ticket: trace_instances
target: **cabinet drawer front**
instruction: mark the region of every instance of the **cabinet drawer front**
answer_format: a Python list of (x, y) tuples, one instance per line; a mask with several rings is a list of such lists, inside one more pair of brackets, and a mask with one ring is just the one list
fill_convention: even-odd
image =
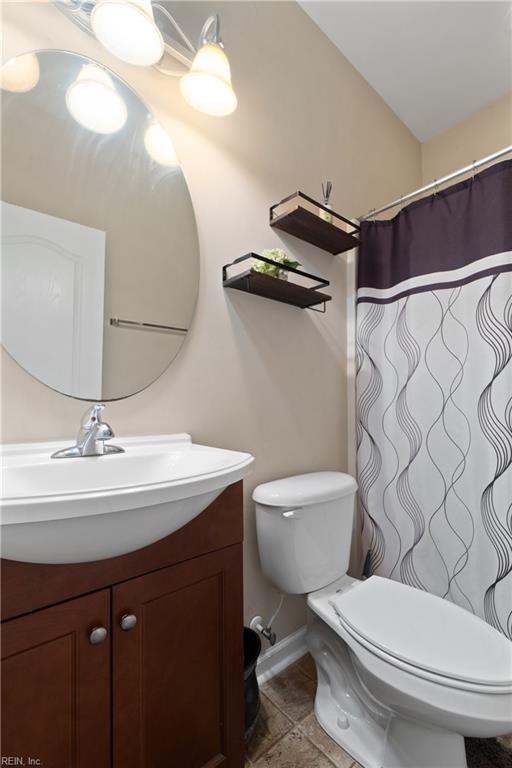
[[(40, 765), (50, 768), (106, 768), (110, 765), (110, 636), (95, 644), (90, 642), (90, 635), (95, 626), (109, 630), (110, 618), (109, 590), (105, 590), (4, 623), (1, 628), (2, 650), (2, 757), (23, 757), (27, 766), (30, 759), (40, 760)], [(94, 637), (102, 637), (104, 633), (99, 632)]]
[(241, 547), (237, 545), (118, 585), (113, 591), (114, 695), (114, 767), (120, 768), (211, 768), (218, 766), (237, 768), (243, 765), (243, 684)]

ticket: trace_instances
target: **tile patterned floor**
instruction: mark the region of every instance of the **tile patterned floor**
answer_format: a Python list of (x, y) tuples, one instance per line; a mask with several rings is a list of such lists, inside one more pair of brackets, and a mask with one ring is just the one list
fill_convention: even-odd
[(316, 686), (316, 670), (312, 659), (309, 655), (304, 657), (261, 687), (261, 714), (254, 734), (248, 747), (246, 766), (253, 768), (334, 768), (361, 768), (358, 764), (322, 730), (316, 721), (313, 711)]
[[(362, 768), (345, 751), (326, 734), (316, 721), (313, 710), (316, 687), (316, 669), (311, 657), (308, 654), (261, 687), (261, 714), (247, 751), (246, 768), (344, 768)], [(492, 739), (469, 739), (465, 742), (469, 768), (512, 768), (512, 735), (498, 742)]]

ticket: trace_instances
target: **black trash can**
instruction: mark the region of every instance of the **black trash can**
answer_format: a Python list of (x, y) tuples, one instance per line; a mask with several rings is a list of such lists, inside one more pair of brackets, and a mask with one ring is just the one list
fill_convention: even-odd
[(261, 641), (259, 635), (252, 629), (244, 627), (244, 683), (245, 705), (245, 740), (248, 742), (255, 728), (260, 708), (260, 697), (259, 688), (256, 676), (256, 666), (259, 655), (261, 651)]

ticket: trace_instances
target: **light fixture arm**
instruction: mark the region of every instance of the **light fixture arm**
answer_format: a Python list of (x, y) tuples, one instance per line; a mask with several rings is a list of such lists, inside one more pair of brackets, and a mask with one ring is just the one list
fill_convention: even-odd
[(211, 43), (223, 46), (220, 36), (220, 19), (218, 14), (214, 14), (209, 17), (204, 24), (200, 34), (199, 43), (199, 47), (206, 43)]
[[(194, 55), (201, 46), (208, 43), (224, 46), (220, 37), (220, 19), (218, 14), (211, 15), (205, 22), (201, 31), (197, 48), (195, 48), (170, 12), (165, 7), (158, 3), (152, 3), (152, 7), (163, 14), (172, 25), (184, 42), (189, 51)], [(175, 41), (171, 42), (164, 37), (164, 43), (166, 52), (172, 56), (189, 69), (193, 59), (183, 48), (180, 44)], [(183, 71), (167, 69), (159, 63), (154, 65), (157, 70), (163, 74), (175, 77), (182, 77)]]
[(190, 40), (176, 20), (172, 15), (165, 7), (158, 3), (152, 3), (152, 8), (156, 9), (162, 13), (172, 25), (175, 29), (187, 47), (191, 52), (195, 54), (196, 50)]
[[(169, 21), (176, 31), (183, 42), (184, 45), (174, 40), (170, 41), (167, 36), (163, 35), (165, 49), (168, 54), (172, 56), (181, 64), (189, 68), (193, 60), (196, 50), (192, 43), (181, 27), (173, 16), (165, 7), (158, 3), (152, 3), (152, 8), (160, 13)], [(154, 66), (161, 72), (173, 76), (181, 76), (183, 72), (165, 69), (160, 63)]]

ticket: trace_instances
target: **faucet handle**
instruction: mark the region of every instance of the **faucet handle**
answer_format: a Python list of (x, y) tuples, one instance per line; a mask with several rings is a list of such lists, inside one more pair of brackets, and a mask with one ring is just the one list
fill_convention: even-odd
[(114, 437), (114, 432), (110, 425), (102, 420), (101, 416), (105, 406), (103, 403), (94, 403), (82, 416), (80, 431), (81, 433), (86, 432), (94, 434), (94, 439), (100, 441), (107, 441)]
[(101, 414), (105, 407), (104, 403), (95, 403), (86, 410), (82, 415), (80, 425), (81, 429), (90, 429), (97, 423), (102, 423)]
[[(86, 433), (92, 437), (96, 444), (101, 443), (105, 443), (116, 436), (111, 426), (101, 418), (105, 405), (102, 403), (95, 403), (83, 414), (81, 423), (80, 438)], [(101, 447), (100, 454), (107, 453), (115, 453), (124, 452), (124, 449), (115, 446)]]

